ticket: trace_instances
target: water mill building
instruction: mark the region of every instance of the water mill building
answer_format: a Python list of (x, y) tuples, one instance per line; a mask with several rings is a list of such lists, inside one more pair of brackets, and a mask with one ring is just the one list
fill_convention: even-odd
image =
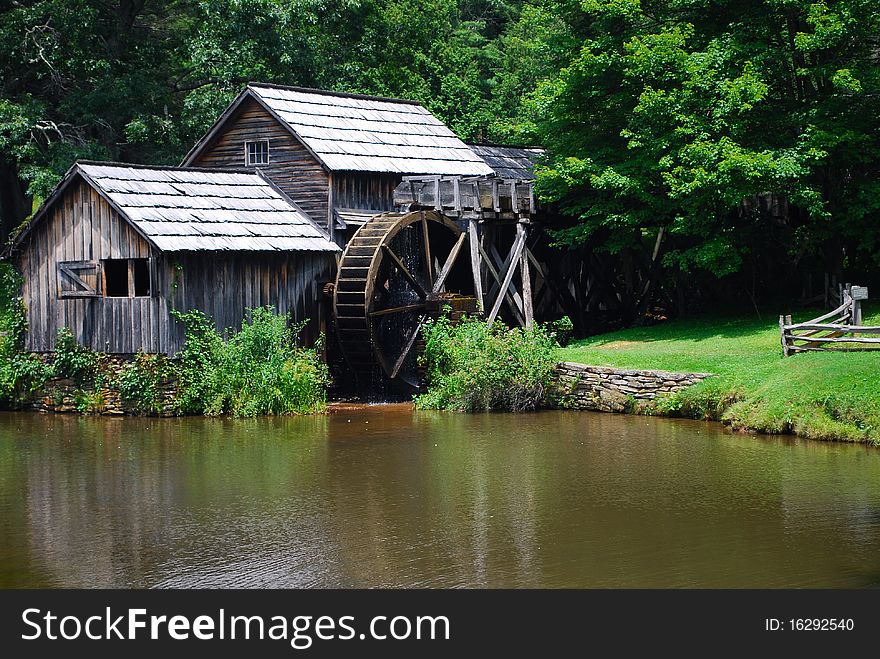
[(25, 348), (35, 352), (52, 351), (58, 328), (69, 327), (80, 344), (112, 354), (155, 353), (175, 354), (182, 346), (183, 330), (169, 312), (199, 309), (213, 318), (218, 330), (240, 326), (246, 309), (270, 304), (296, 321), (309, 319), (306, 342), (324, 330), (335, 337), (350, 370), (361, 379), (379, 369), (385, 378), (413, 381), (414, 345), (423, 320), (450, 300), (468, 298), (487, 316), (526, 325), (535, 317), (535, 300), (550, 300), (542, 266), (530, 249), (530, 227), (536, 215), (531, 169), (541, 150), (466, 144), (428, 110), (412, 101), (252, 83), (246, 86), (177, 168), (96, 162), (77, 162), (4, 253), (25, 277), (22, 293), (30, 324)]

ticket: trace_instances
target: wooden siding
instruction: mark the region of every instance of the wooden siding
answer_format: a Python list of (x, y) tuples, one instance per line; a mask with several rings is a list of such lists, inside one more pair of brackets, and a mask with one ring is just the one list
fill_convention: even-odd
[(387, 211), (396, 210), (393, 204), (394, 190), (402, 179), (401, 175), (392, 174), (345, 172), (333, 173), (333, 203), (335, 208), (361, 209), (368, 210)]
[(193, 166), (241, 169), (245, 167), (244, 142), (254, 140), (269, 140), (269, 164), (259, 166), (260, 170), (320, 224), (326, 226), (328, 215), (329, 176), (306, 148), (283, 126), (254, 100), (247, 98), (225, 125), (214, 141), (206, 146), (198, 158), (193, 162)]
[(100, 261), (104, 259), (155, 258), (150, 245), (88, 184), (79, 178), (73, 182), (43, 220), (26, 237), (18, 252), (17, 265), (24, 279), (22, 294), (27, 310), (29, 329), (25, 344), (27, 349), (38, 352), (53, 351), (58, 328), (68, 327), (80, 343), (93, 349), (113, 353), (132, 353), (141, 348), (149, 352), (159, 351), (163, 323), (168, 323), (164, 299), (157, 297), (125, 298), (86, 297), (59, 298), (58, 263), (69, 261)]
[[(246, 309), (269, 305), (274, 306), (279, 313), (291, 313), (294, 321), (309, 319), (309, 323), (301, 338), (310, 345), (317, 336), (324, 323), (322, 285), (331, 279), (335, 265), (335, 254), (306, 252), (269, 253), (241, 252), (237, 253), (169, 253), (164, 255), (160, 275), (160, 288), (177, 309), (184, 311), (199, 309), (213, 318), (218, 332), (228, 328), (240, 328)], [(176, 322), (168, 338), (168, 354), (174, 354), (183, 344), (183, 328)], [(177, 272), (177, 288), (171, 285)]]
[[(58, 328), (69, 327), (80, 344), (113, 354), (132, 354), (141, 349), (149, 353), (175, 354), (183, 344), (183, 329), (170, 316), (171, 303), (180, 310), (200, 309), (215, 318), (217, 328), (240, 327), (244, 309), (270, 304), (283, 313), (291, 311), (295, 320), (312, 319), (306, 338), (311, 341), (317, 334), (321, 309), (321, 283), (331, 277), (336, 255), (325, 252), (245, 252), (227, 253), (205, 252), (158, 253), (89, 185), (80, 179), (74, 181), (43, 219), (23, 241), (15, 261), (24, 278), (22, 293), (29, 321), (26, 349), (37, 352), (53, 351)], [(152, 296), (139, 298), (59, 297), (57, 263), (67, 261), (98, 261), (109, 258), (152, 258)], [(176, 265), (182, 265), (174, 287)]]

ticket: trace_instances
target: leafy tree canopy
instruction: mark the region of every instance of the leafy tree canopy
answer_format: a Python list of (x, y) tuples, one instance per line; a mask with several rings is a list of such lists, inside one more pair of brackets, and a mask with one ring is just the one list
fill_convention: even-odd
[(878, 63), (880, 17), (872, 0), (559, 0), (555, 10), (578, 40), (578, 47), (560, 73), (539, 85), (528, 102), (540, 109), (537, 131), (553, 157), (539, 176), (544, 195), (559, 202), (571, 220), (556, 234), (561, 244), (580, 245), (601, 236), (608, 249), (620, 249), (664, 228), (672, 238), (665, 262), (687, 269), (699, 268), (721, 275), (737, 271), (763, 225), (755, 222), (745, 201), (771, 192), (803, 211), (792, 249), (852, 239), (861, 250), (877, 255), (880, 193), (877, 165), (880, 152), (880, 74)]

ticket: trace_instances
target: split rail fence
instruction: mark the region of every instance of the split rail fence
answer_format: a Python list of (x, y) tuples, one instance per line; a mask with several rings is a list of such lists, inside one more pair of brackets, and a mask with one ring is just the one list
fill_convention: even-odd
[(821, 351), (857, 351), (880, 350), (880, 326), (862, 326), (862, 314), (861, 303), (868, 298), (868, 289), (864, 287), (847, 285), (840, 290), (840, 306), (821, 316), (802, 323), (793, 323), (790, 315), (779, 316), (779, 323), (783, 352), (786, 357), (798, 352)]

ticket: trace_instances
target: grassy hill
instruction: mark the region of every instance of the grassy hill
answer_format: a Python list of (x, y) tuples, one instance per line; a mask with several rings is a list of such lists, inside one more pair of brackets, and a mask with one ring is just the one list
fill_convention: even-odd
[[(716, 376), (656, 404), (652, 411), (659, 414), (721, 420), (739, 429), (773, 433), (792, 433), (813, 439), (869, 442), (880, 445), (880, 352), (828, 353), (805, 353), (783, 358), (777, 318), (733, 317), (711, 316), (624, 330), (588, 338), (559, 350), (559, 360), (627, 368), (709, 372)], [(864, 323), (880, 326), (880, 310), (868, 307)], [(807, 311), (794, 317), (802, 321), (819, 314)]]

